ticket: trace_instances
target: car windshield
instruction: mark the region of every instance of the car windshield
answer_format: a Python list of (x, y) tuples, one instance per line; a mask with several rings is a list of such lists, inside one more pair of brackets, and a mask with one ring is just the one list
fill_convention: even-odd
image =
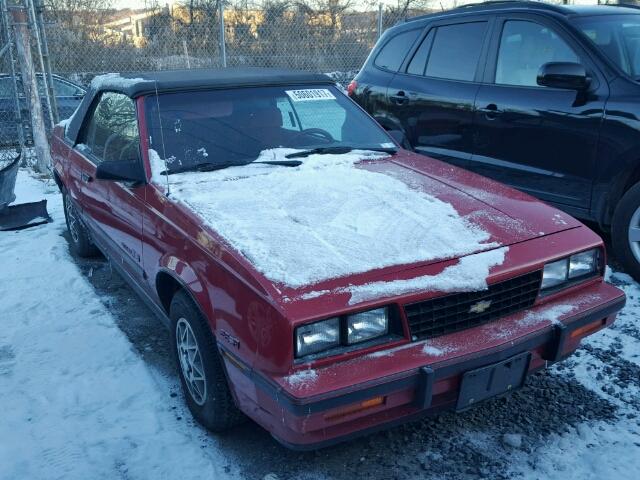
[(640, 14), (624, 14), (622, 15), (605, 15), (582, 17), (576, 18), (576, 25), (606, 56), (612, 60), (625, 72), (636, 80), (640, 80)]
[[(168, 172), (218, 168), (246, 164), (258, 159), (263, 151), (276, 148), (303, 150), (302, 155), (291, 150), (294, 156), (303, 157), (305, 153), (343, 153), (352, 149), (395, 149), (395, 145), (383, 129), (334, 86), (304, 86), (245, 88), (168, 93), (147, 97), (145, 107), (151, 147), (167, 162)], [(301, 162), (287, 161), (279, 164), (293, 166)]]

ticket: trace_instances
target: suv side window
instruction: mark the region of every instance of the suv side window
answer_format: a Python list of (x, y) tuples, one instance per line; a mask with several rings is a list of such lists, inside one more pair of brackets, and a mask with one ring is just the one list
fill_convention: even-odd
[(437, 28), (427, 63), (425, 72), (425, 76), (454, 80), (473, 81), (480, 56), (487, 29), (487, 22), (474, 22), (442, 26)]
[(397, 72), (404, 59), (420, 33), (419, 29), (406, 31), (399, 34), (392, 38), (385, 44), (377, 55), (374, 62), (376, 66), (380, 67), (393, 72)]
[(417, 75), (424, 75), (427, 59), (431, 50), (432, 45), (435, 34), (435, 29), (431, 29), (420, 45), (413, 57), (407, 68), (407, 73)]
[(554, 32), (546, 26), (529, 21), (514, 20), (505, 22), (501, 36), (496, 68), (495, 83), (507, 85), (526, 86), (537, 86), (537, 76), (540, 69), (547, 62), (566, 62), (579, 63), (578, 55)]
[(101, 97), (84, 129), (80, 142), (86, 145), (85, 149), (91, 152), (96, 163), (104, 161), (134, 161), (139, 159), (139, 136), (135, 104), (130, 98), (122, 94), (111, 92), (104, 92)]

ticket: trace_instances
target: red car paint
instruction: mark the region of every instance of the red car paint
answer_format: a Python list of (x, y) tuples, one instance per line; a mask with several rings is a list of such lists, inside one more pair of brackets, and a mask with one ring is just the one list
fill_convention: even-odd
[[(52, 148), (55, 172), (59, 186), (68, 192), (110, 260), (120, 266), (127, 279), (162, 312), (166, 313), (175, 284), (188, 290), (207, 318), (222, 352), (232, 392), (240, 409), (284, 443), (297, 448), (314, 447), (454, 405), (463, 371), (500, 361), (520, 352), (531, 352), (530, 372), (567, 356), (577, 348), (582, 337), (611, 324), (624, 302), (624, 293), (604, 282), (601, 276), (537, 300), (534, 308), (476, 327), (428, 340), (435, 354), (423, 351), (424, 342), (411, 342), (403, 305), (441, 295), (433, 292), (421, 292), (365, 302), (354, 307), (348, 304), (349, 294), (340, 293), (305, 299), (303, 293), (314, 290), (337, 290), (345, 285), (437, 274), (457, 259), (390, 267), (325, 282), (297, 290), (272, 284), (240, 254), (232, 249), (193, 212), (167, 195), (164, 187), (149, 182), (133, 187), (121, 182), (95, 180), (96, 166), (76, 147), (65, 141), (62, 127), (55, 128)], [(441, 162), (401, 150), (388, 159), (361, 165), (370, 170), (399, 171), (416, 186), (453, 205), (461, 215), (482, 213), (474, 220), (492, 235), (489, 240), (510, 246), (504, 262), (493, 268), (487, 281), (491, 284), (542, 268), (546, 262), (586, 249), (603, 246), (601, 239), (578, 221), (526, 195), (492, 181)], [(397, 341), (303, 363), (294, 361), (293, 341), (295, 325), (381, 305), (398, 305), (405, 337)], [(142, 153), (148, 180), (151, 176), (143, 105), (144, 97), (137, 98)], [(556, 324), (526, 321), (557, 306), (571, 306)], [(292, 372), (314, 368), (317, 381), (301, 384), (286, 382)], [(355, 411), (360, 402), (380, 397), (384, 399), (367, 403), (366, 408)], [(518, 219), (527, 229), (512, 228)], [(571, 330), (586, 325), (573, 337)], [(425, 388), (432, 395), (425, 401)]]

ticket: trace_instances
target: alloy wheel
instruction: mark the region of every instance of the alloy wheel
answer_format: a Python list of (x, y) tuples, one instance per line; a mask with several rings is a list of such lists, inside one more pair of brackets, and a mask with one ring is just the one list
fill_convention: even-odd
[(638, 207), (633, 214), (629, 222), (628, 231), (628, 240), (631, 251), (635, 257), (636, 261), (640, 263), (640, 207)]
[(207, 386), (205, 373), (202, 358), (196, 338), (192, 329), (188, 322), (185, 318), (181, 318), (177, 321), (176, 328), (176, 338), (177, 350), (181, 369), (185, 383), (193, 401), (200, 406), (205, 404), (207, 392)]

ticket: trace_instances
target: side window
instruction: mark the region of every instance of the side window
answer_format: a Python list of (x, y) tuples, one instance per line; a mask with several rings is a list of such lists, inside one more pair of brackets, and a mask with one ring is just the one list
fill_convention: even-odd
[(427, 64), (425, 76), (455, 80), (472, 81), (474, 78), (487, 28), (487, 22), (475, 22), (438, 27), (437, 29)]
[(82, 94), (82, 91), (75, 86), (69, 83), (62, 81), (58, 79), (54, 78), (53, 81), (54, 92), (56, 96), (62, 96), (60, 97), (68, 96), (72, 96)]
[(107, 92), (102, 95), (81, 135), (81, 141), (93, 155), (97, 162), (108, 161), (130, 161), (139, 159), (139, 137), (135, 105), (129, 97), (118, 93)]
[(577, 55), (560, 37), (547, 27), (530, 21), (507, 21), (504, 25), (501, 37), (496, 68), (495, 84), (526, 86), (536, 86), (538, 72), (545, 63), (552, 62), (579, 62)]
[(435, 29), (431, 29), (414, 55), (407, 68), (407, 73), (418, 75), (424, 75), (427, 59), (429, 55), (435, 34)]
[(416, 29), (401, 33), (392, 38), (385, 44), (377, 55), (374, 62), (376, 66), (395, 72), (397, 72), (408, 52), (416, 40), (420, 32), (421, 31)]

